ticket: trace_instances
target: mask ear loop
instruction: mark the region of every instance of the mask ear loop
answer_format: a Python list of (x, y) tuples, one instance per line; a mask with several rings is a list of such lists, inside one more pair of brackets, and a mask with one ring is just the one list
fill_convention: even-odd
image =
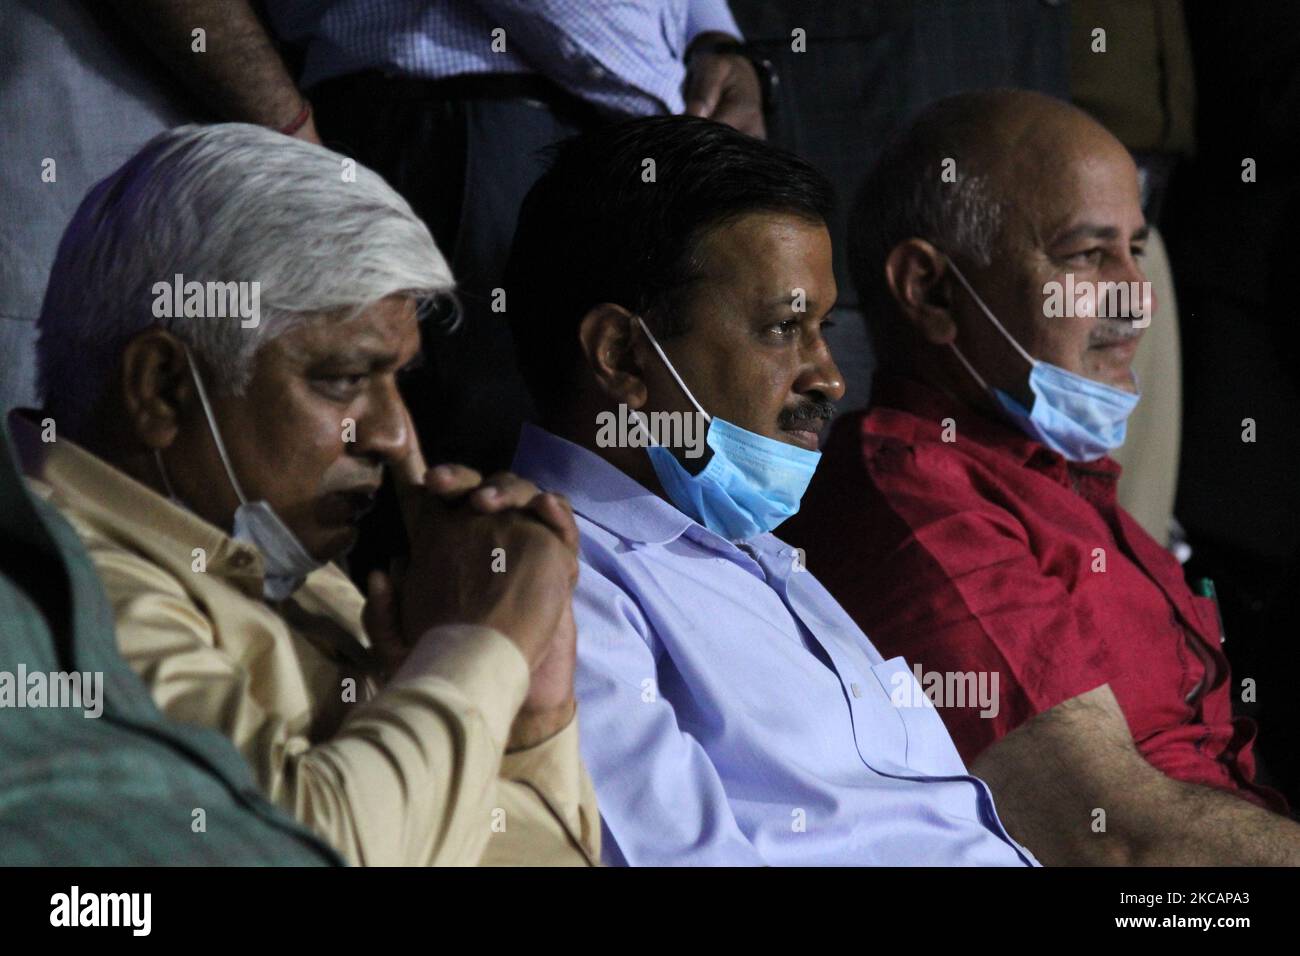
[(955, 343), (950, 343), (950, 348), (969, 373), (977, 382), (986, 393), (991, 393), (991, 390), (982, 376), (976, 371), (974, 367), (958, 348)]
[(160, 450), (155, 447), (154, 452), (155, 462), (168, 496), (173, 502), (180, 502), (169, 479), (169, 475), (162, 459)]
[[(1005, 328), (968, 281), (960, 269), (947, 253), (943, 252), (946, 262), (970, 296), (999, 331), (1032, 368), (1038, 363)], [(991, 394), (992, 392), (984, 378), (978, 373), (954, 342), (949, 347), (971, 375), (986, 392)]]
[(229, 480), (241, 504), (247, 504), (247, 500), (237, 480), (214, 416), (203, 381), (198, 372), (194, 358), (188, 347), (182, 343), (188, 363), (207, 422)]
[(1038, 363), (1007, 330), (985, 303), (968, 281), (956, 264), (947, 254), (943, 253), (949, 266), (975, 302), (994, 325), (1031, 367)]
[(636, 315), (636, 320), (647, 337), (650, 343), (676, 382), (690, 401), (704, 418), (707, 423), (711, 423), (712, 419), (695, 398), (641, 317)]

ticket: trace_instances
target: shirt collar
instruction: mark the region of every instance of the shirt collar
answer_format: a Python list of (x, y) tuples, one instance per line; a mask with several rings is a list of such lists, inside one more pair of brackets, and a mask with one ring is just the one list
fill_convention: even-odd
[(917, 379), (898, 375), (882, 375), (873, 388), (872, 407), (868, 415), (869, 429), (872, 434), (896, 438), (906, 442), (942, 440), (945, 419), (952, 419), (961, 437), (1010, 456), (1019, 464), (1057, 477), (1067, 483), (1070, 470), (1118, 479), (1120, 465), (1107, 455), (1093, 462), (1075, 463), (1022, 432), (1009, 422), (984, 414), (934, 387)]
[(566, 494), (576, 513), (625, 540), (645, 544), (665, 544), (680, 537), (695, 521), (593, 452), (531, 424), (524, 424), (512, 470), (544, 489)]
[(153, 557), (173, 568), (192, 568), (195, 548), (203, 548), (206, 572), (225, 578), (251, 594), (261, 595), (263, 571), (262, 556), (255, 546), (235, 540), (225, 532), (153, 490), (56, 432), (53, 441), (44, 441), (39, 413), (16, 409), (9, 413), (8, 421), (25, 475), (53, 490), (54, 503), (68, 508), (117, 540), (148, 547)]

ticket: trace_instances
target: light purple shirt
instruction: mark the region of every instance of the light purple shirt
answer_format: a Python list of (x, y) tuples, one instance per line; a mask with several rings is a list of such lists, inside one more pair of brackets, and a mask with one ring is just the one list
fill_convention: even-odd
[(901, 658), (886, 660), (800, 562), (794, 550), (769, 533), (734, 544), (706, 529), (593, 453), (538, 428), (525, 426), (514, 471), (570, 498), (582, 537), (581, 572), (574, 605), (579, 637), (577, 687), (582, 751), (596, 788), (604, 827), (606, 863), (639, 865), (1037, 865), (1032, 856), (1011, 839), (997, 817), (988, 787), (968, 773), (939, 717)]

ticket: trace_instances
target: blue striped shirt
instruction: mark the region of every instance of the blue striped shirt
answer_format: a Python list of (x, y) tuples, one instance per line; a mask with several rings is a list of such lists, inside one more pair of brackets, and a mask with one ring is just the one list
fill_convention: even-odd
[(279, 37), (307, 48), (302, 84), (306, 89), (327, 78), (370, 69), (428, 79), (483, 73), (540, 73), (585, 101), (616, 114), (643, 115), (683, 112), (684, 52), (699, 33), (717, 31), (741, 37), (725, 0), (383, 0), (279, 0), (266, 9)]

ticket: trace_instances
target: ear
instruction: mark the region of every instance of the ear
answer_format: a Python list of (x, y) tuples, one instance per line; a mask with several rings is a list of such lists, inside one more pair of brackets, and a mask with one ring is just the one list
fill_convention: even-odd
[(137, 335), (127, 343), (122, 356), (121, 377), (122, 396), (127, 426), (137, 439), (149, 449), (167, 448), (175, 441), (184, 412), (193, 400), (194, 392), (187, 353), (182, 342), (169, 332), (154, 328)]
[(620, 306), (604, 303), (590, 308), (579, 324), (579, 340), (586, 364), (600, 392), (615, 402), (637, 409), (644, 405), (648, 395), (643, 375), (643, 367), (637, 342), (645, 337), (637, 326), (634, 314)]
[(892, 249), (886, 259), (884, 270), (887, 287), (902, 316), (911, 323), (926, 341), (938, 345), (946, 345), (956, 340), (957, 328), (953, 315), (947, 262), (942, 253), (930, 243), (916, 238), (903, 241)]

